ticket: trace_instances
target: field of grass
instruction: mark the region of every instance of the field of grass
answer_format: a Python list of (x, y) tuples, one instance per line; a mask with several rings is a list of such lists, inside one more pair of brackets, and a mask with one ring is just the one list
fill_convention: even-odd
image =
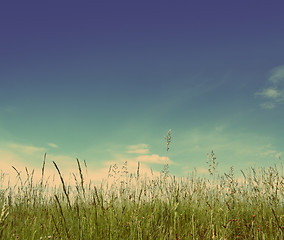
[[(230, 172), (221, 175), (216, 172), (214, 152), (212, 152), (209, 168), (210, 177), (206, 178), (198, 176), (194, 173), (186, 178), (177, 178), (170, 175), (168, 165), (165, 165), (159, 177), (153, 177), (141, 176), (139, 172), (139, 164), (136, 173), (127, 173), (127, 161), (120, 170), (115, 166), (111, 166), (107, 180), (98, 185), (85, 181), (80, 162), (77, 158), (78, 172), (74, 174), (76, 185), (67, 184), (61, 174), (58, 166), (54, 163), (61, 180), (61, 187), (53, 187), (46, 184), (43, 164), (41, 181), (33, 182), (33, 174), (28, 172), (23, 176), (18, 172), (18, 183), (14, 186), (3, 187), (4, 176), (2, 175), (0, 185), (0, 239), (95, 239), (168, 239), (172, 240), (181, 239), (284, 239), (284, 182), (282, 165), (267, 168), (251, 169), (242, 173), (242, 181), (234, 176), (233, 167)], [(111, 177), (115, 181), (108, 181)]]

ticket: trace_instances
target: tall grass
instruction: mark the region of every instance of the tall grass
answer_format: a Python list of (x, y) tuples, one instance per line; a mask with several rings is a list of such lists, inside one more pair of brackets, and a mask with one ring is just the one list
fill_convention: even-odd
[[(44, 159), (41, 182), (33, 182), (33, 173), (29, 173), (27, 168), (25, 178), (14, 168), (17, 174), (18, 181), (15, 186), (1, 187), (0, 194), (0, 239), (136, 239), (246, 239), (284, 239), (284, 208), (283, 204), (284, 194), (284, 182), (282, 165), (266, 168), (251, 169), (243, 172), (242, 181), (236, 177), (233, 168), (227, 173), (221, 175), (216, 172), (216, 159), (212, 150), (209, 161), (209, 178), (200, 177), (194, 171), (189, 177), (179, 178), (172, 176), (164, 169), (159, 177), (141, 176), (139, 172), (139, 162), (136, 173), (128, 173), (126, 161), (120, 170), (117, 165), (111, 166), (107, 180), (98, 185), (85, 182), (80, 162), (77, 158), (78, 173), (74, 173), (75, 185), (66, 184), (58, 166), (54, 163), (61, 180), (61, 186), (53, 188), (44, 183), (45, 178), (44, 171), (46, 155)], [(0, 186), (6, 176), (1, 174)]]

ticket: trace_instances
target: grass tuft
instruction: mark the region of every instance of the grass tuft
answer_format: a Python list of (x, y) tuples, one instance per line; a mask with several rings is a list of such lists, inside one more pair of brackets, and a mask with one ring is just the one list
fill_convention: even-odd
[[(149, 177), (140, 175), (140, 162), (138, 164), (136, 173), (129, 173), (126, 161), (120, 170), (116, 164), (110, 167), (106, 184), (95, 184), (91, 182), (86, 185), (84, 176), (79, 159), (76, 159), (79, 173), (79, 178), (74, 174), (76, 185), (66, 185), (57, 163), (53, 162), (60, 178), (62, 187), (50, 187), (42, 184), (45, 180), (44, 170), (46, 159), (46, 153), (44, 156), (41, 179), (38, 183), (33, 178), (33, 174), (26, 169), (26, 180), (23, 181), (21, 173), (14, 167), (18, 180), (15, 186), (2, 187), (5, 175), (1, 173), (0, 186), (0, 239), (7, 239), (166, 239), (170, 240), (177, 239), (221, 239), (225, 240), (244, 239), (284, 239), (284, 179), (281, 158), (278, 165), (267, 168), (252, 168), (242, 172), (242, 179), (237, 178), (233, 166), (228, 173), (218, 174), (216, 157), (213, 150), (209, 156), (208, 167), (210, 178), (200, 177), (194, 172), (187, 177), (177, 177), (170, 175), (168, 164), (164, 166), (159, 177)], [(167, 152), (169, 145), (171, 138), (167, 138)], [(87, 168), (85, 160), (83, 165)]]

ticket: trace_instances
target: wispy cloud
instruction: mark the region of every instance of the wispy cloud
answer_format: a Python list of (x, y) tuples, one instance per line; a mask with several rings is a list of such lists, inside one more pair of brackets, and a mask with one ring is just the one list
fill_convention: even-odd
[(276, 99), (281, 96), (281, 94), (277, 89), (271, 88), (266, 88), (268, 89), (263, 89), (262, 91), (257, 93), (257, 95), (259, 95), (265, 98), (272, 99)]
[(57, 145), (53, 143), (48, 143), (48, 147), (49, 146), (53, 148), (58, 148), (58, 145)]
[(149, 153), (148, 145), (146, 144), (139, 144), (135, 145), (131, 145), (127, 146), (127, 153), (145, 154)]
[(271, 74), (269, 78), (269, 81), (275, 84), (284, 83), (284, 65), (280, 65), (282, 66), (279, 66), (271, 70)]
[(146, 155), (140, 156), (136, 158), (137, 161), (146, 163), (163, 164), (167, 164), (165, 163), (173, 164), (173, 163), (169, 158), (164, 156), (160, 156), (156, 154), (151, 154), (153, 155)]
[(14, 150), (15, 151), (21, 152), (26, 154), (30, 154), (31, 155), (37, 153), (41, 153), (45, 151), (46, 151), (46, 149), (41, 147), (38, 147), (30, 145), (25, 145), (13, 143), (9, 143), (8, 145), (7, 143), (7, 147)]
[(284, 101), (284, 65), (275, 68), (271, 70), (270, 75), (268, 79), (268, 82), (269, 86), (255, 93), (256, 96), (260, 96), (262, 98), (266, 100), (265, 102), (260, 104), (261, 107), (267, 109), (271, 109), (275, 108), (277, 104), (282, 104)]
[(265, 102), (259, 105), (261, 106), (261, 107), (265, 109), (274, 109), (275, 108), (275, 104), (272, 102)]

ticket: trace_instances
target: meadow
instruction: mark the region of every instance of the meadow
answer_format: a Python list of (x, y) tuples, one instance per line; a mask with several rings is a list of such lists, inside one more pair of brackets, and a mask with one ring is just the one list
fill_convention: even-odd
[(135, 240), (142, 239), (167, 239), (171, 240), (184, 239), (280, 239), (284, 239), (284, 182), (282, 162), (280, 158), (279, 165), (267, 168), (252, 168), (242, 172), (242, 178), (235, 177), (233, 166), (228, 173), (219, 174), (216, 165), (216, 159), (212, 150), (208, 164), (209, 177), (200, 177), (194, 172), (186, 177), (175, 177), (170, 174), (168, 165), (166, 163), (159, 177), (141, 175), (139, 162), (135, 173), (128, 173), (126, 161), (120, 169), (117, 165), (110, 166), (109, 173), (105, 180), (98, 184), (85, 181), (82, 167), (86, 167), (77, 158), (78, 172), (73, 174), (75, 185), (68, 184), (63, 177), (57, 164), (53, 162), (61, 182), (59, 187), (50, 186), (44, 174), (46, 155), (45, 155), (42, 168), (42, 177), (40, 181), (35, 182), (33, 178), (33, 172), (22, 174), (14, 167), (17, 177), (17, 183), (13, 185), (3, 186), (5, 176), (2, 172), (0, 183), (0, 239), (37, 239), (131, 239)]

